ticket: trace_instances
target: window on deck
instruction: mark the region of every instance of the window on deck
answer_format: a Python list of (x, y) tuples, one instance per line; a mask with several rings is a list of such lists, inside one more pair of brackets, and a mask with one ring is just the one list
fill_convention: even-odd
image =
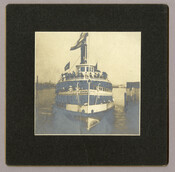
[(85, 71), (85, 67), (81, 67), (81, 71), (84, 72)]

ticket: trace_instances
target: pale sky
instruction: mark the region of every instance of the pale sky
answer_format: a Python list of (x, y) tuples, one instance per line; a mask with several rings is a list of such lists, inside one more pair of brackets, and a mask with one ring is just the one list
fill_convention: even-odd
[[(131, 82), (140, 81), (141, 73), (141, 32), (88, 32), (89, 36), (87, 37), (88, 55), (88, 62), (95, 65), (97, 61), (99, 70), (107, 72), (109, 80), (114, 84), (126, 84), (126, 82)], [(76, 43), (80, 36), (81, 32), (35, 32), (35, 80), (38, 74), (39, 82), (52, 82), (57, 83), (60, 78), (60, 74), (64, 72), (64, 68), (66, 64), (70, 61), (70, 66), (72, 66), (80, 55), (80, 48), (72, 51), (69, 50)], [(80, 64), (80, 58), (79, 58), (76, 64)], [(72, 70), (76, 69), (74, 67)]]

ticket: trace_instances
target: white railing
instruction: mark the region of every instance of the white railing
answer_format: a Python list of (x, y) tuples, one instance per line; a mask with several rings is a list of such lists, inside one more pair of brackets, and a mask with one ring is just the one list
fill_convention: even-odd
[(62, 79), (58, 80), (62, 82), (69, 81), (76, 81), (85, 80), (89, 80), (89, 79), (93, 81), (95, 80), (100, 81), (105, 81), (109, 82), (109, 80), (107, 79), (102, 78), (88, 77), (74, 77), (76, 78)]

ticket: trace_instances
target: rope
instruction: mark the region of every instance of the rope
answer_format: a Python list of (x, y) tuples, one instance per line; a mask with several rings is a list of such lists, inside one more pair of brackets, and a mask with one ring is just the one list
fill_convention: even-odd
[(76, 61), (75, 62), (69, 70), (68, 72), (70, 72), (73, 67), (74, 67), (78, 60), (79, 60), (80, 56), (76, 59)]

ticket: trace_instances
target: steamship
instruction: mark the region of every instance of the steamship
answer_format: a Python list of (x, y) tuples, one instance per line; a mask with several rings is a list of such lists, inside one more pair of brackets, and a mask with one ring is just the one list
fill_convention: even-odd
[(76, 71), (71, 71), (70, 65), (69, 61), (64, 68), (65, 72), (61, 74), (61, 77), (56, 86), (56, 105), (61, 108), (65, 109), (67, 111), (85, 114), (89, 116), (97, 113), (106, 111), (112, 109), (114, 106), (114, 102), (112, 94), (112, 85), (108, 78), (107, 73), (98, 69), (97, 63), (94, 65), (88, 63), (87, 54), (87, 45), (86, 41), (89, 33), (80, 33), (80, 37), (74, 46), (70, 48), (71, 52), (72, 50), (81, 49), (80, 58), (81, 56), (80, 64), (76, 65)]

